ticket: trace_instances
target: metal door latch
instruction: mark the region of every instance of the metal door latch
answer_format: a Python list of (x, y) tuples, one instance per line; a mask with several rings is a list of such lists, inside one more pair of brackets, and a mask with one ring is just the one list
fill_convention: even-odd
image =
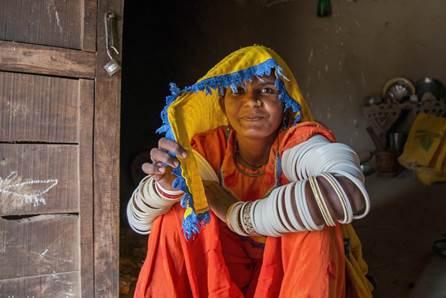
[(119, 52), (117, 44), (116, 25), (116, 15), (112, 12), (107, 12), (104, 16), (105, 34), (106, 50), (108, 58), (109, 56), (109, 60), (104, 66), (105, 70), (109, 76), (112, 76), (119, 71), (121, 67), (117, 60), (113, 56), (113, 54), (119, 55)]

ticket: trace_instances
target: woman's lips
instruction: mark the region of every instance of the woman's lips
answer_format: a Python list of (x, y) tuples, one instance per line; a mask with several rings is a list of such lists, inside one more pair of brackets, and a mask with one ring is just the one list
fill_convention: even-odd
[(241, 120), (252, 122), (263, 120), (266, 117), (262, 116), (243, 116), (245, 117), (241, 117)]
[(264, 119), (267, 117), (264, 114), (260, 113), (248, 113), (244, 114), (241, 115), (240, 119), (246, 121), (250, 121), (254, 122), (255, 121), (259, 121)]

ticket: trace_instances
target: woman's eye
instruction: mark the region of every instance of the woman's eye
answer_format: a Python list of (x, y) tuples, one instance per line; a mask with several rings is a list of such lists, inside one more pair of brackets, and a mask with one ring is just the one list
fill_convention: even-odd
[(276, 94), (277, 92), (277, 90), (273, 88), (267, 87), (265, 87), (261, 89), (261, 93), (264, 94)]
[(235, 93), (234, 90), (232, 93), (236, 95), (244, 94), (245, 93), (245, 89), (243, 87), (239, 86), (238, 86), (236, 90), (235, 89)]

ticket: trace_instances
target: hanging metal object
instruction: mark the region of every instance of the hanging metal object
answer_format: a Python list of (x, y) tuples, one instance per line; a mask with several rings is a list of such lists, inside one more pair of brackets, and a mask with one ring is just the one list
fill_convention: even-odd
[(109, 76), (112, 76), (119, 71), (121, 67), (117, 60), (114, 58), (112, 53), (119, 55), (119, 52), (117, 44), (116, 27), (116, 15), (112, 12), (107, 12), (104, 16), (105, 34), (106, 48), (107, 56), (109, 57), (109, 61), (103, 66), (105, 70)]
[(320, 17), (325, 17), (330, 16), (332, 12), (331, 1), (332, 0), (318, 0), (317, 9), (317, 16)]

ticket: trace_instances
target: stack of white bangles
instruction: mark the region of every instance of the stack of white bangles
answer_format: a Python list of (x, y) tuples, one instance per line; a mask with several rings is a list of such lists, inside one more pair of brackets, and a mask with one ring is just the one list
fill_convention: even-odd
[[(364, 185), (364, 177), (360, 169), (358, 156), (349, 146), (338, 143), (332, 143), (322, 136), (318, 135), (284, 152), (281, 160), (284, 174), (291, 183), (276, 188), (265, 198), (249, 202), (238, 202), (231, 205), (227, 211), (226, 218), (229, 228), (237, 234), (245, 236), (254, 235), (279, 236), (285, 233), (323, 229), (324, 225), (317, 225), (311, 215), (305, 190), (308, 183), (326, 226), (335, 226), (337, 221), (343, 224), (349, 223), (354, 219), (359, 219), (363, 217), (369, 212), (370, 206), (369, 198)], [(351, 204), (347, 195), (343, 188), (336, 178), (340, 176), (347, 178), (361, 191), (365, 204), (365, 209), (362, 214), (354, 215)], [(339, 220), (335, 219), (330, 212), (317, 178), (324, 179), (333, 190), (339, 200), (344, 216)]]
[[(165, 189), (150, 176), (146, 176), (139, 184), (133, 193), (127, 205), (127, 216), (129, 224), (134, 231), (140, 234), (150, 234), (152, 223), (159, 216), (165, 213), (176, 203), (180, 201), (183, 195), (183, 191), (177, 190), (173, 191)], [(218, 181), (218, 177), (208, 162), (195, 150), (193, 152), (200, 175), (203, 180)]]
[(130, 227), (137, 233), (145, 235), (150, 233), (152, 224), (156, 217), (165, 213), (176, 203), (180, 201), (183, 195), (183, 191), (171, 191), (164, 188), (159, 184), (150, 176), (147, 176), (143, 179), (142, 179), (138, 186), (134, 191), (127, 205), (127, 216)]

